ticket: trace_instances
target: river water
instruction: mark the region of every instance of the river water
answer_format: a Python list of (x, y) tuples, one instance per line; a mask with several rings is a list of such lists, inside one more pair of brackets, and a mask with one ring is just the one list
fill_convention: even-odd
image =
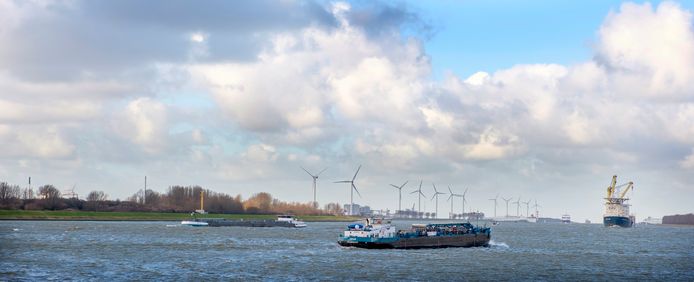
[[(417, 250), (368, 250), (339, 247), (335, 239), (347, 223), (309, 223), (305, 229), (236, 227), (200, 228), (176, 226), (176, 222), (88, 222), (66, 221), (0, 221), (0, 280), (236, 280), (273, 280), (277, 281), (320, 280), (344, 281), (349, 280), (391, 281), (396, 280), (610, 280), (694, 280), (694, 227), (647, 226), (628, 229), (606, 228), (597, 224), (548, 224), (504, 223), (492, 229), (492, 246), (487, 248), (460, 248)], [(396, 222), (399, 228), (406, 228), (411, 222)]]

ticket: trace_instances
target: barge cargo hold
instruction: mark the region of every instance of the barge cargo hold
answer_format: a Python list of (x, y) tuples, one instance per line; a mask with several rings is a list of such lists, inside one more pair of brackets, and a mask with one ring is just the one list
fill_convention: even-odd
[[(181, 222), (182, 225), (219, 227), (277, 227), (300, 228), (308, 226), (302, 221), (298, 220), (292, 216), (286, 215), (280, 215), (277, 220), (242, 220), (244, 219), (237, 220), (217, 218), (200, 218)], [(194, 225), (190, 223), (196, 223), (199, 225)]]
[(491, 236), (491, 229), (487, 227), (482, 228), (476, 227), (469, 223), (422, 224), (413, 224), (411, 230), (402, 230), (396, 231), (395, 227), (387, 223), (383, 224), (379, 222), (372, 224), (368, 220), (366, 225), (354, 224), (349, 225), (347, 230), (342, 234), (339, 235), (338, 242), (341, 246), (374, 249), (409, 249), (432, 248), (465, 247), (488, 247)]

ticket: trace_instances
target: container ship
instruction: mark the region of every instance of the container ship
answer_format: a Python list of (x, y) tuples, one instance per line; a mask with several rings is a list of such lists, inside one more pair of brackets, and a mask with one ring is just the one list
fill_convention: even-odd
[[(635, 221), (635, 217), (629, 214), (629, 204), (626, 202), (630, 199), (625, 197), (629, 190), (633, 190), (633, 182), (629, 182), (621, 185), (616, 185), (618, 176), (614, 175), (610, 185), (607, 189), (607, 193), (605, 205), (605, 213), (603, 219), (604, 226), (609, 227), (613, 226), (626, 227), (632, 227)], [(623, 187), (624, 189), (620, 192)]]
[(338, 236), (338, 244), (347, 247), (354, 247), (372, 249), (410, 249), (433, 248), (488, 246), (491, 236), (491, 229), (488, 227), (476, 227), (469, 223), (416, 224), (413, 224), (410, 230), (398, 230), (388, 222), (384, 222), (380, 220), (371, 220), (367, 219), (365, 224), (350, 224), (344, 232)]

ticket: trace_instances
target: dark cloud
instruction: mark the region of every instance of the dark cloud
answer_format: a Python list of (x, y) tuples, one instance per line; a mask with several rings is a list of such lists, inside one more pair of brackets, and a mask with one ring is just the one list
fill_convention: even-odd
[(210, 1), (203, 4), (195, 1), (83, 1), (67, 8), (56, 4), (44, 9), (38, 8), (34, 11), (42, 16), (31, 15), (5, 35), (4, 44), (0, 45), (0, 69), (5, 69), (22, 78), (36, 80), (65, 80), (87, 75), (111, 76), (122, 71), (155, 62), (178, 63), (189, 59), (191, 50), (190, 35), (195, 32), (202, 32), (211, 35), (207, 43), (207, 60), (222, 61), (246, 61), (254, 59), (268, 38), (261, 36), (268, 33), (291, 30), (309, 26), (331, 26), (335, 23), (330, 13), (321, 6), (312, 2), (238, 1)]
[(430, 38), (436, 33), (433, 25), (410, 6), (404, 3), (388, 3), (368, 1), (358, 2), (353, 6), (353, 11), (347, 16), (350, 24), (361, 27), (371, 37), (376, 37), (395, 34), (399, 36), (401, 34), (412, 34), (420, 38)]

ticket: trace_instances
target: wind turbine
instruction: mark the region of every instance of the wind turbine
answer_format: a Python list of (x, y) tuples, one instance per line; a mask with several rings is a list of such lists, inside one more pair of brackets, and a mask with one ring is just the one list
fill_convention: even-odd
[(410, 194), (418, 193), (418, 210), (417, 215), (418, 217), (420, 212), (421, 214), (421, 196), (425, 196), (426, 197), (422, 192), (421, 190), (422, 184), (423, 181), (421, 179), (420, 182), (418, 190), (412, 191)]
[(446, 193), (438, 192), (434, 183), (432, 183), (435, 192), (432, 196), (432, 201), (435, 197), (436, 203), (436, 207), (435, 214), (434, 218), (437, 218), (438, 214), (438, 195), (440, 194), (444, 194)]
[(314, 175), (307, 170), (305, 168), (301, 167), (304, 171), (312, 177), (313, 181), (313, 202), (314, 206), (317, 206), (316, 194), (317, 182), (319, 175), (327, 169), (327, 167), (320, 171), (318, 174)]
[(469, 188), (466, 188), (465, 192), (462, 195), (462, 212), (463, 218), (465, 213), (465, 212), (463, 211), (465, 211), (466, 195), (466, 194)]
[(491, 199), (488, 200), (493, 201), (494, 201), (494, 217), (497, 217), (496, 209), (497, 205), (497, 202), (499, 195), (498, 193), (495, 198)]
[(453, 215), (453, 203), (452, 198), (455, 197), (463, 197), (463, 195), (453, 193), (450, 186), (448, 186), (448, 187), (450, 194), (449, 198), (447, 200), (451, 202), (451, 209), (450, 214), (452, 218)]
[(406, 182), (401, 185), (402, 186), (397, 186), (393, 184), (390, 184), (390, 185), (399, 190), (399, 195), (398, 208), (398, 212), (400, 212), (402, 211), (401, 206), (401, 195), (402, 189), (408, 182), (407, 180)]
[(526, 205), (526, 217), (529, 217), (529, 206), (530, 200), (526, 201), (528, 202), (521, 202)]
[(506, 217), (510, 216), (508, 214), (508, 209), (509, 201), (513, 198), (509, 198), (507, 199), (502, 197), (502, 198), (506, 203)]
[(535, 202), (533, 207), (535, 208), (535, 214), (536, 218), (539, 218), (539, 212), (537, 208), (542, 206), (538, 205), (536, 200), (533, 202)]
[(350, 211), (349, 215), (353, 215), (353, 192), (356, 191), (360, 198), (361, 196), (359, 192), (354, 183), (354, 182), (361, 167), (361, 165), (360, 164), (354, 175), (352, 179), (352, 180), (337, 181), (333, 183), (350, 183)]
[(511, 202), (517, 205), (517, 216), (520, 217), (519, 211), (520, 201), (521, 197), (520, 199), (520, 196), (516, 202)]

